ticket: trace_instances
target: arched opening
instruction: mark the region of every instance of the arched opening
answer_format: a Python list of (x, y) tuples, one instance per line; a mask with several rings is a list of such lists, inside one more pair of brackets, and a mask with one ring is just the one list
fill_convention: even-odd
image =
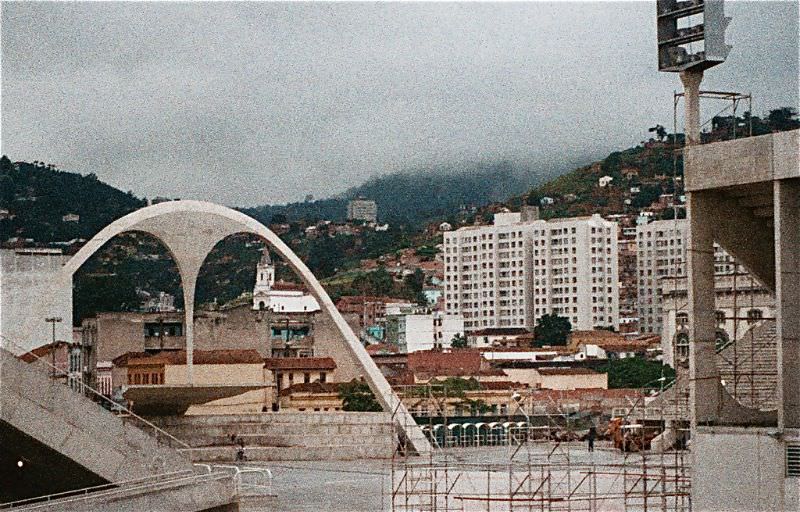
[(176, 262), (166, 245), (156, 235), (131, 229), (112, 237), (78, 267), (72, 278), (73, 324), (80, 334), (81, 342), (80, 357), (69, 358), (76, 366), (75, 373), (85, 383), (102, 394), (122, 402), (121, 388), (128, 384), (163, 384), (163, 368), (145, 367), (135, 369), (124, 363), (117, 364), (116, 381), (113, 377), (114, 362), (131, 354), (150, 354), (162, 351), (184, 349), (186, 344), (183, 306), (182, 281)]
[(677, 333), (674, 340), (676, 361), (686, 360), (689, 356), (689, 334), (684, 331)]

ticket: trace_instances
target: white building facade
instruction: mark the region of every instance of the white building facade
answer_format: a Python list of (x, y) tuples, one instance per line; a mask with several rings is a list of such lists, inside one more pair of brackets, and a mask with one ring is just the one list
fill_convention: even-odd
[[(54, 277), (68, 259), (59, 249), (1, 249), (0, 254), (0, 334), (12, 344), (7, 348), (13, 352), (20, 349), (30, 350), (53, 341), (53, 329), (55, 325), (55, 341), (72, 341), (72, 287), (57, 288), (54, 283)], [(50, 314), (31, 320), (28, 316), (35, 310), (34, 305), (42, 302), (45, 297), (52, 298)], [(60, 319), (49, 323), (45, 318)]]
[(445, 279), (444, 292), (446, 313), (463, 315), (466, 331), (488, 328), (522, 327), (532, 330), (537, 319), (546, 314), (557, 314), (569, 319), (574, 329), (588, 330), (598, 327), (619, 327), (617, 225), (598, 216), (542, 220), (528, 220), (518, 213), (498, 213), (493, 225), (464, 228), (444, 234)]
[(450, 348), (452, 340), (455, 336), (464, 336), (464, 318), (460, 315), (452, 315), (439, 312), (434, 312), (429, 314), (404, 314), (387, 316), (387, 341), (397, 345), (400, 350), (406, 353), (436, 349), (443, 349)]
[(684, 277), (686, 270), (686, 251), (688, 227), (685, 219), (639, 223), (636, 228), (637, 253), (638, 295), (637, 295), (640, 332), (661, 334), (663, 320), (662, 297), (662, 279), (666, 277)]
[(280, 313), (310, 313), (320, 311), (320, 305), (313, 296), (299, 289), (276, 287), (275, 282), (275, 268), (271, 261), (268, 250), (265, 248), (256, 269), (256, 282), (253, 290), (252, 309), (257, 310), (268, 310)]
[(366, 199), (358, 198), (349, 201), (347, 207), (347, 220), (361, 220), (370, 223), (377, 223), (377, 205), (375, 201)]
[[(655, 221), (648, 223), (639, 223), (636, 227), (638, 288), (638, 305), (640, 332), (647, 333), (661, 334), (664, 320), (664, 312), (661, 298), (668, 293), (673, 294), (681, 289), (675, 289), (676, 283), (685, 283), (686, 272), (688, 223), (685, 219)], [(720, 276), (733, 274), (735, 270), (733, 258), (715, 243), (715, 275)]]

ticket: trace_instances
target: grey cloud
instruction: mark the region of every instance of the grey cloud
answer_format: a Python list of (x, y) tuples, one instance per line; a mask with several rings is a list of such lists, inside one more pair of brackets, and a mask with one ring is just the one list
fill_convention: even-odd
[[(15, 159), (44, 160), (77, 172), (95, 172), (101, 179), (139, 194), (203, 198), (236, 206), (299, 200), (308, 192), (320, 197), (339, 192), (372, 176), (418, 165), (502, 157), (532, 163), (545, 170), (584, 154), (600, 154), (637, 143), (653, 123), (672, 125), (671, 95), (679, 80), (656, 71), (653, 3), (564, 3), (459, 4), (325, 3), (2, 3), (2, 151)], [(705, 88), (753, 91), (757, 114), (778, 106), (798, 106), (797, 3), (733, 2), (726, 6), (734, 20), (728, 32), (734, 48), (727, 63), (707, 72)]]

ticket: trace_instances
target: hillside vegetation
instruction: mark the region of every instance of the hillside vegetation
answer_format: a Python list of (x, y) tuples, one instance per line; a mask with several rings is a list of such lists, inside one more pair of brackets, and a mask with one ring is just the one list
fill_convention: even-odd
[(501, 161), (461, 166), (441, 166), (402, 172), (373, 178), (362, 185), (352, 188), (335, 198), (282, 205), (264, 206), (241, 210), (262, 222), (269, 223), (277, 216), (290, 222), (324, 220), (341, 221), (345, 220), (347, 200), (359, 197), (375, 200), (378, 206), (379, 222), (404, 225), (412, 229), (416, 229), (433, 220), (447, 217), (463, 208), (478, 207), (520, 193), (545, 180), (549, 175), (531, 167)]
[[(0, 160), (0, 209), (8, 210), (10, 218), (0, 220), (0, 242), (15, 237), (32, 239), (36, 242), (47, 243), (71, 240), (77, 238), (89, 239), (101, 229), (114, 220), (145, 205), (147, 201), (136, 197), (130, 192), (125, 193), (98, 180), (95, 174), (83, 175), (56, 170), (36, 163), (19, 162), (15, 165), (4, 155)], [(65, 222), (63, 216), (76, 213), (81, 219), (77, 222)]]

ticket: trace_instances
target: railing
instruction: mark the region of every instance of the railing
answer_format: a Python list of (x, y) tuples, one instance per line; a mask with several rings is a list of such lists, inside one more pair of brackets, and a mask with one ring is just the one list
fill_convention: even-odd
[(219, 470), (233, 476), (236, 488), (237, 496), (256, 496), (269, 497), (274, 496), (272, 482), (272, 472), (268, 468), (254, 467), (247, 466), (243, 467), (232, 465), (195, 464), (195, 467), (202, 468), (209, 474)]
[(162, 483), (171, 479), (185, 477), (194, 475), (193, 471), (188, 469), (179, 471), (166, 473), (111, 483), (104, 484), (68, 491), (8, 502), (0, 504), (0, 510), (11, 509), (38, 504), (48, 504), (53, 501), (68, 498), (87, 498), (96, 493), (102, 491), (116, 490), (123, 487), (136, 486), (151, 483)]
[[(35, 357), (36, 361), (28, 365), (51, 378), (64, 377), (64, 381), (68, 388), (89, 398), (105, 409), (118, 414), (124, 414), (126, 422), (138, 423), (137, 427), (149, 434), (159, 443), (164, 444), (172, 448), (190, 448), (190, 446), (152, 423), (136, 414), (128, 408), (111, 399), (88, 385), (80, 378), (51, 364), (47, 361), (15, 343), (5, 336), (0, 335), (0, 350), (6, 351), (10, 356), (15, 357), (14, 353), (5, 347), (10, 346), (23, 353), (27, 353)], [(40, 367), (33, 367), (34, 364), (44, 365), (44, 369)]]

